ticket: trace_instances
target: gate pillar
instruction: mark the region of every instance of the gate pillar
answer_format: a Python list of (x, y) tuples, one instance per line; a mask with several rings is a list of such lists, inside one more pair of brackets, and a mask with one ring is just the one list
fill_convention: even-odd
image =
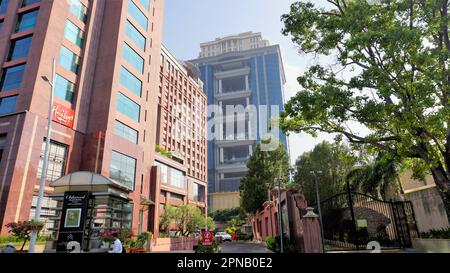
[(323, 253), (323, 248), (320, 227), (320, 223), (319, 216), (314, 213), (314, 208), (309, 207), (305, 210), (308, 212), (303, 216), (302, 220), (303, 236), (303, 242), (304, 244), (303, 249), (305, 253)]

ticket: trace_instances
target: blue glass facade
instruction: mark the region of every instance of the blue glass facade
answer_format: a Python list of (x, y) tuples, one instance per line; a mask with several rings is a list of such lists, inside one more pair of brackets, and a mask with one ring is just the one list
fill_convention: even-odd
[[(223, 82), (219, 83), (220, 79), (224, 77), (246, 77), (247, 83), (251, 92), (251, 96), (236, 94), (234, 98), (243, 101), (247, 100), (251, 104), (258, 110), (256, 124), (253, 125), (257, 131), (252, 132), (254, 137), (249, 140), (245, 140), (241, 142), (237, 140), (233, 140), (231, 145), (224, 144), (224, 141), (210, 139), (208, 142), (208, 193), (221, 192), (234, 192), (239, 191), (239, 184), (240, 178), (244, 172), (235, 165), (224, 165), (224, 148), (249, 145), (253, 146), (261, 140), (261, 133), (265, 133), (269, 131), (269, 125), (272, 118), (278, 117), (276, 113), (270, 113), (272, 106), (278, 106), (279, 111), (282, 112), (284, 108), (283, 87), (285, 83), (283, 65), (281, 59), (281, 54), (278, 46), (270, 46), (265, 48), (261, 48), (239, 52), (235, 52), (207, 58), (199, 59), (192, 61), (198, 65), (204, 86), (204, 90), (208, 97), (208, 105), (216, 105), (220, 103), (225, 105), (232, 100), (223, 99), (223, 94), (218, 94), (221, 86)], [(279, 137), (281, 142), (288, 148), (287, 138), (280, 130)], [(267, 107), (269, 115), (260, 115), (259, 112), (263, 107)], [(242, 161), (241, 168), (245, 169), (245, 162)], [(220, 128), (214, 128), (211, 133), (213, 133)], [(213, 118), (208, 117), (210, 121)]]

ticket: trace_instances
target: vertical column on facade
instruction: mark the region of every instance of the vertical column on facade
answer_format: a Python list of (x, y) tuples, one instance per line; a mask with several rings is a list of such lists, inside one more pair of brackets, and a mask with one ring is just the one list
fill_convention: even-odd
[(249, 86), (249, 77), (248, 73), (245, 77), (245, 87), (246, 89), (244, 90), (249, 91), (250, 87)]
[(219, 82), (218, 93), (221, 94), (222, 94), (223, 84), (222, 83), (222, 79), (221, 79), (217, 82)]

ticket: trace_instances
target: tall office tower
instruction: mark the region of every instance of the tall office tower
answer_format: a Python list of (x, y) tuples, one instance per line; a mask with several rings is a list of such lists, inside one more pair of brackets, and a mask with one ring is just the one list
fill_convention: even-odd
[[(155, 153), (155, 139), (163, 13), (163, 0), (0, 0), (0, 7), (0, 161), (0, 234), (5, 235), (9, 231), (3, 226), (10, 222), (27, 220), (33, 216), (42, 168), (51, 86), (42, 77), (52, 80), (52, 60), (56, 58), (55, 99), (53, 107), (50, 155), (46, 176), (47, 180), (46, 195), (53, 193), (49, 183), (76, 172), (84, 171), (102, 175), (113, 185), (127, 191), (128, 205), (121, 209), (122, 217), (110, 219), (112, 226), (131, 227), (134, 232), (148, 229), (148, 213), (141, 200), (150, 197), (150, 179)], [(55, 205), (46, 197), (42, 213), (52, 213), (47, 208)], [(106, 195), (116, 196), (112, 191)]]
[[(248, 172), (246, 164), (257, 143), (266, 136), (264, 132), (269, 132), (272, 118), (277, 118), (277, 113), (272, 112), (272, 106), (278, 107), (279, 111), (283, 111), (283, 87), (285, 83), (285, 78), (280, 49), (278, 45), (270, 46), (268, 42), (262, 39), (261, 33), (247, 32), (239, 35), (219, 38), (212, 42), (202, 44), (200, 58), (192, 61), (198, 66), (201, 73), (201, 78), (204, 83), (204, 90), (208, 96), (208, 105), (216, 105), (223, 110), (223, 115), (219, 113), (209, 117), (213, 130), (214, 139), (209, 139), (208, 148), (208, 175), (209, 211), (237, 207), (240, 201), (239, 196), (240, 179)], [(245, 115), (227, 111), (227, 107), (244, 106), (256, 106), (257, 112), (252, 116), (247, 113)], [(277, 135), (283, 144), (288, 147), (287, 138), (280, 130)]]
[(206, 146), (207, 102), (206, 96), (203, 91), (203, 84), (200, 80), (198, 69), (192, 64), (178, 61), (163, 45), (160, 59), (159, 98), (156, 135), (157, 151), (155, 158), (156, 171), (152, 177), (151, 192), (151, 199), (157, 204), (149, 209), (152, 216), (151, 227), (153, 234), (157, 236), (159, 229), (159, 216), (163, 213), (165, 205), (179, 206), (185, 204), (196, 206), (205, 214), (207, 213), (207, 171)]

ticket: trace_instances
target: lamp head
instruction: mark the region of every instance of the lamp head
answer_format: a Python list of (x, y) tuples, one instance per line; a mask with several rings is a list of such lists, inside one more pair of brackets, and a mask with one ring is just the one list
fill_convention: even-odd
[(45, 81), (50, 83), (50, 80), (46, 77), (48, 76), (42, 76), (41, 78)]

